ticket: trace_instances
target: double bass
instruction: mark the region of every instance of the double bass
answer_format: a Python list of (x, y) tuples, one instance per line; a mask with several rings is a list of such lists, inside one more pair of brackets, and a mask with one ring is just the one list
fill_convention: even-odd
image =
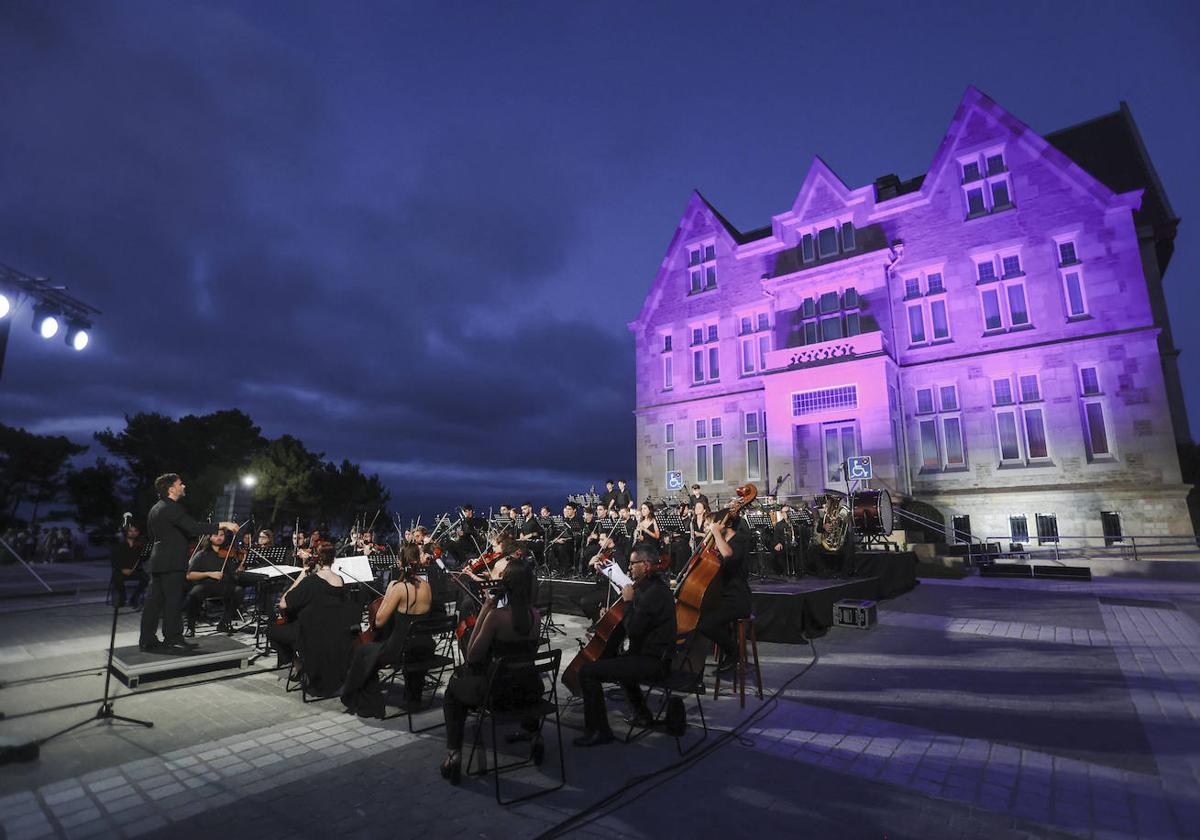
[[(690, 632), (697, 627), (705, 603), (711, 592), (715, 591), (711, 585), (721, 570), (721, 558), (715, 546), (713, 537), (710, 532), (705, 537), (700, 546), (679, 577), (675, 588), (677, 633), (682, 634)], [(726, 525), (730, 518), (751, 504), (757, 496), (757, 487), (753, 483), (737, 488), (738, 500), (731, 505), (720, 522), (722, 526)]]

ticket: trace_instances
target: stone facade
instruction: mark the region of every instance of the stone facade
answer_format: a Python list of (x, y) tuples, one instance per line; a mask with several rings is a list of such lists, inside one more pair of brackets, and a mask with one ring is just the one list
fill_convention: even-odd
[[(1103, 174), (1088, 143), (1102, 127), (1088, 124), (1042, 138), (974, 88), (967, 90), (926, 175), (903, 182), (891, 175), (851, 190), (818, 158), (792, 206), (759, 231), (739, 232), (698, 194), (693, 194), (632, 331), (637, 345), (637, 498), (668, 496), (667, 473), (672, 468), (713, 496), (727, 497), (748, 480), (792, 497), (811, 497), (829, 487), (845, 489), (841, 467), (848, 455), (872, 456), (875, 488), (930, 504), (946, 518), (967, 517), (974, 536), (1010, 537), (1023, 515), (1034, 538), (1037, 516), (1053, 517), (1060, 535), (1099, 535), (1116, 521), (1124, 534), (1188, 534), (1191, 530), (1174, 442), (1189, 438), (1161, 286), (1176, 222), (1126, 110), (1104, 119), (1103, 130), (1129, 132), (1138, 159), (1117, 161)], [(1144, 186), (1116, 191), (1132, 173), (1142, 172)], [(1092, 175), (1059, 147), (1087, 160)]]

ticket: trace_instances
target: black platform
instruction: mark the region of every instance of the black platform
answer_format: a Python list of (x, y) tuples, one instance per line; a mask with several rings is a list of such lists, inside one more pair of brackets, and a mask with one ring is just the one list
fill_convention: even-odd
[[(854, 577), (842, 579), (825, 579), (807, 577), (796, 580), (773, 581), (763, 580), (751, 582), (752, 602), (755, 613), (757, 639), (766, 642), (799, 643), (804, 637), (815, 638), (824, 634), (832, 624), (834, 603), (845, 598), (881, 600), (903, 593), (915, 586), (917, 558), (912, 552), (860, 552), (855, 555), (852, 567)], [(555, 613), (583, 615), (578, 600), (597, 586), (594, 582), (539, 579), (539, 599), (551, 598)]]
[(137, 645), (115, 648), (111, 667), (113, 674), (130, 688), (136, 688), (142, 679), (156, 679), (176, 677), (204, 671), (210, 671), (233, 667), (245, 668), (256, 651), (253, 647), (224, 635), (200, 636), (192, 640), (198, 647), (186, 653), (176, 653), (144, 652)]

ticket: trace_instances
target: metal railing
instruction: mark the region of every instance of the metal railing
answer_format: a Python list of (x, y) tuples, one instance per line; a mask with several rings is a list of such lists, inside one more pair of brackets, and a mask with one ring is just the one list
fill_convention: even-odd
[[(1032, 537), (1037, 544), (1028, 548), (1028, 538), (1024, 541), (1015, 539), (1010, 535), (986, 537), (984, 543), (1009, 544), (1009, 550), (999, 552), (995, 556), (1034, 558), (1038, 557), (1048, 559), (1052, 556), (1055, 563), (1061, 563), (1064, 557), (1071, 559), (1085, 559), (1091, 557), (1114, 557), (1139, 561), (1153, 549), (1159, 549), (1168, 554), (1200, 550), (1200, 539), (1195, 535), (1155, 535), (1063, 535)], [(1063, 540), (1084, 543), (1078, 546), (1061, 546)], [(1099, 541), (1103, 545), (1087, 545)]]

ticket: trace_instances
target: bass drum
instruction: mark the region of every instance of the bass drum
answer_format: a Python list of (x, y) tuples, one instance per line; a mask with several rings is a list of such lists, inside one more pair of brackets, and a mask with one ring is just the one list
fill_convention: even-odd
[(860, 534), (866, 536), (881, 536), (891, 535), (893, 531), (893, 511), (889, 493), (886, 489), (860, 491), (854, 495), (852, 516), (855, 529)]

